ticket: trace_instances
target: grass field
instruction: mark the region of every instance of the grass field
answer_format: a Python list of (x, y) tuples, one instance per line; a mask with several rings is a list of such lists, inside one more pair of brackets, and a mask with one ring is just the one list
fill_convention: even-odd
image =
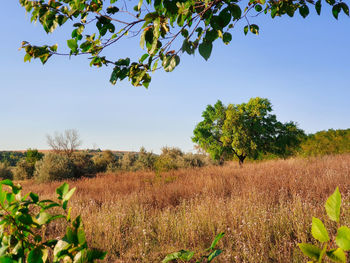
[[(298, 242), (314, 242), (311, 237), (310, 230), (312, 215), (325, 220), (324, 202), (338, 185), (343, 197), (343, 224), (350, 226), (350, 154), (310, 159), (295, 159), (247, 163), (241, 169), (235, 163), (220, 167), (209, 167), (198, 169), (188, 169), (165, 173), (159, 175), (149, 172), (122, 173), (116, 174), (101, 174), (94, 178), (68, 182), (73, 186), (78, 186), (70, 204), (74, 213), (82, 215), (90, 245), (106, 249), (108, 253), (107, 262), (160, 262), (166, 254), (183, 248), (198, 251), (209, 246), (215, 235), (222, 231), (226, 233), (219, 245), (224, 251), (215, 262), (307, 262), (297, 247)], [(24, 192), (31, 191), (41, 194), (42, 198), (53, 198), (55, 189), (61, 183), (36, 184), (30, 181), (23, 182)], [(52, 236), (59, 236), (63, 230), (62, 226), (57, 225), (49, 231)], [(334, 225), (327, 221), (326, 226), (335, 229)]]

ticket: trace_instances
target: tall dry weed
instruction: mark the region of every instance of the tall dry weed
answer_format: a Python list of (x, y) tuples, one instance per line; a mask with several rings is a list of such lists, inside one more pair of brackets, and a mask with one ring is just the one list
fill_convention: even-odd
[[(227, 233), (221, 242), (225, 250), (223, 254), (217, 258), (217, 262), (304, 262), (304, 258), (295, 244), (311, 240), (310, 229), (312, 216), (324, 217), (323, 203), (338, 185), (344, 200), (345, 224), (350, 225), (349, 203), (350, 199), (350, 155), (339, 155), (319, 158), (303, 159), (276, 160), (257, 163), (247, 163), (242, 169), (235, 164), (229, 164), (223, 167), (212, 166), (203, 168), (179, 170), (160, 174), (149, 172), (124, 172), (113, 174), (101, 174), (95, 178), (77, 180), (68, 183), (77, 187), (77, 191), (71, 203), (76, 214), (81, 212), (89, 241), (92, 246), (103, 247), (108, 251), (108, 262), (159, 262), (166, 254), (183, 248), (199, 250), (208, 247), (213, 237), (221, 231)], [(40, 193), (44, 198), (50, 197), (59, 183), (33, 184), (30, 181), (24, 185), (25, 190)], [(63, 230), (59, 225), (51, 231), (52, 236)]]

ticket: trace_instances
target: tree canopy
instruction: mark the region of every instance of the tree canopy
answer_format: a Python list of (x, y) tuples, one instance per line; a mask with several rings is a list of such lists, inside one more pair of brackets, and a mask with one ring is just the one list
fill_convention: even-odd
[[(213, 47), (213, 43), (220, 38), (225, 44), (229, 44), (232, 39), (231, 33), (238, 22), (244, 23), (244, 33), (259, 34), (259, 26), (254, 23), (254, 17), (263, 14), (268, 14), (273, 18), (286, 15), (293, 17), (295, 13), (299, 13), (303, 18), (308, 17), (311, 7), (319, 16), (324, 3), (331, 6), (332, 14), (336, 19), (342, 11), (349, 17), (349, 10), (348, 5), (340, 0), (285, 0), (281, 1), (271, 0), (166, 0), (141, 0), (129, 3), (119, 0), (19, 0), (20, 3), (31, 16), (31, 22), (39, 22), (47, 33), (52, 33), (58, 27), (63, 26), (72, 27), (72, 32), (67, 38), (67, 45), (70, 52), (65, 53), (57, 44), (51, 44), (40, 46), (23, 41), (22, 46), (26, 53), (23, 61), (29, 61), (33, 58), (39, 58), (44, 65), (52, 55), (65, 55), (70, 56), (85, 55), (89, 56), (91, 66), (100, 67), (110, 65), (114, 66), (109, 80), (113, 85), (118, 81), (128, 78), (134, 86), (149, 86), (151, 79), (150, 72), (162, 68), (167, 72), (173, 71), (180, 62), (180, 53), (194, 54), (198, 50), (199, 54), (206, 60), (210, 57)], [(137, 61), (131, 61), (130, 57), (114, 58), (109, 58), (104, 55), (104, 50), (112, 46), (116, 46), (120, 40), (132, 36), (140, 37), (140, 47), (146, 51)]]
[(330, 129), (326, 131), (320, 131), (313, 134), (308, 135), (301, 145), (301, 154), (305, 156), (315, 156), (333, 154), (350, 153), (350, 129), (343, 129), (345, 130), (340, 129), (336, 130)]
[(293, 122), (282, 123), (277, 120), (276, 115), (271, 114), (272, 106), (268, 99), (256, 97), (249, 100), (249, 103), (235, 104), (230, 104), (226, 107), (219, 100), (214, 106), (208, 105), (202, 116), (204, 120), (197, 124), (194, 130), (194, 134), (193, 141), (210, 154), (212, 158), (223, 162), (223, 160), (234, 157), (238, 158), (241, 165), (247, 157), (256, 159), (262, 154), (271, 153), (279, 156), (286, 157), (292, 154), (295, 149), (301, 142), (305, 136), (303, 131)]

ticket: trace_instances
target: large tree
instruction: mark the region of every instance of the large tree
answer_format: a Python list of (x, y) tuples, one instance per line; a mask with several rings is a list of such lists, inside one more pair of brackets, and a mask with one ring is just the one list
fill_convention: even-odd
[(275, 115), (271, 114), (272, 108), (270, 100), (257, 97), (250, 99), (248, 103), (236, 104), (231, 104), (225, 107), (220, 100), (213, 106), (209, 105), (202, 115), (204, 120), (197, 124), (194, 133), (193, 141), (210, 154), (216, 160), (221, 160), (234, 156), (239, 160), (240, 166), (247, 157), (257, 159), (261, 154), (272, 153), (284, 157), (290, 155), (299, 144), (304, 136), (304, 133), (294, 122), (282, 123), (278, 121)]
[(223, 127), (226, 117), (226, 112), (227, 108), (219, 99), (214, 106), (210, 105), (207, 106), (206, 110), (202, 112), (203, 121), (197, 124), (196, 128), (194, 130), (194, 137), (192, 137), (193, 142), (198, 143), (199, 147), (208, 152), (213, 160), (217, 160), (221, 165), (225, 159), (232, 157), (233, 153), (232, 148), (228, 146), (224, 146), (221, 138), (223, 135)]
[[(26, 53), (24, 60), (29, 61), (33, 58), (38, 58), (44, 63), (53, 55), (65, 55), (69, 56), (86, 55), (91, 59), (90, 65), (99, 67), (110, 65), (114, 68), (109, 81), (113, 84), (128, 77), (134, 86), (142, 85), (148, 87), (151, 80), (149, 73), (161, 67), (168, 72), (172, 71), (180, 62), (179, 52), (193, 54), (198, 50), (201, 56), (206, 60), (210, 57), (214, 41), (220, 39), (227, 45), (232, 39), (231, 32), (239, 21), (244, 24), (244, 33), (259, 34), (259, 26), (254, 23), (254, 17), (263, 14), (268, 14), (272, 17), (288, 15), (292, 18), (297, 11), (304, 19), (309, 13), (309, 7), (313, 7), (320, 16), (322, 3), (326, 3), (331, 6), (333, 16), (337, 19), (339, 14), (343, 12), (349, 16), (349, 9), (346, 3), (341, 0), (285, 0), (281, 1), (271, 0), (143, 0), (129, 2), (113, 0), (19, 0), (20, 4), (31, 14), (31, 21), (38, 21), (47, 33), (52, 33), (57, 27), (65, 25), (72, 27), (72, 32), (67, 38), (68, 52), (54, 44), (38, 46), (23, 41), (22, 45)], [(129, 57), (121, 58), (107, 58), (103, 52), (106, 49), (117, 45), (120, 40), (131, 36), (139, 36), (141, 49), (145, 49), (145, 54), (135, 61), (131, 61)]]

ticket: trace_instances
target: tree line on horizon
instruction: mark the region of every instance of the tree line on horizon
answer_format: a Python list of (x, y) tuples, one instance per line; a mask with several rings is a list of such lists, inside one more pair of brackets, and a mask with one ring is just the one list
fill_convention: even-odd
[[(210, 158), (206, 153), (184, 153), (178, 148), (164, 147), (160, 156), (151, 152), (147, 152), (145, 148), (141, 147), (140, 152), (114, 153), (108, 150), (104, 151), (89, 151), (91, 150), (80, 151), (74, 150), (69, 156), (65, 153), (58, 150), (46, 153), (45, 154), (35, 149), (29, 149), (25, 152), (9, 151), (0, 151), (0, 178), (9, 178), (19, 180), (34, 178), (45, 181), (60, 179), (78, 178), (82, 176), (91, 176), (97, 173), (125, 171), (139, 171), (137, 170), (162, 172), (182, 168), (201, 167), (209, 165), (219, 165), (220, 161)], [(298, 156), (305, 157), (310, 157), (337, 154), (350, 153), (350, 128), (348, 129), (330, 129), (326, 131), (320, 131), (313, 134), (305, 135), (302, 142), (295, 148), (288, 149), (289, 155), (284, 157)], [(282, 157), (272, 153), (260, 153), (255, 159), (260, 160), (273, 159)], [(248, 160), (254, 160), (254, 158), (248, 158)]]

